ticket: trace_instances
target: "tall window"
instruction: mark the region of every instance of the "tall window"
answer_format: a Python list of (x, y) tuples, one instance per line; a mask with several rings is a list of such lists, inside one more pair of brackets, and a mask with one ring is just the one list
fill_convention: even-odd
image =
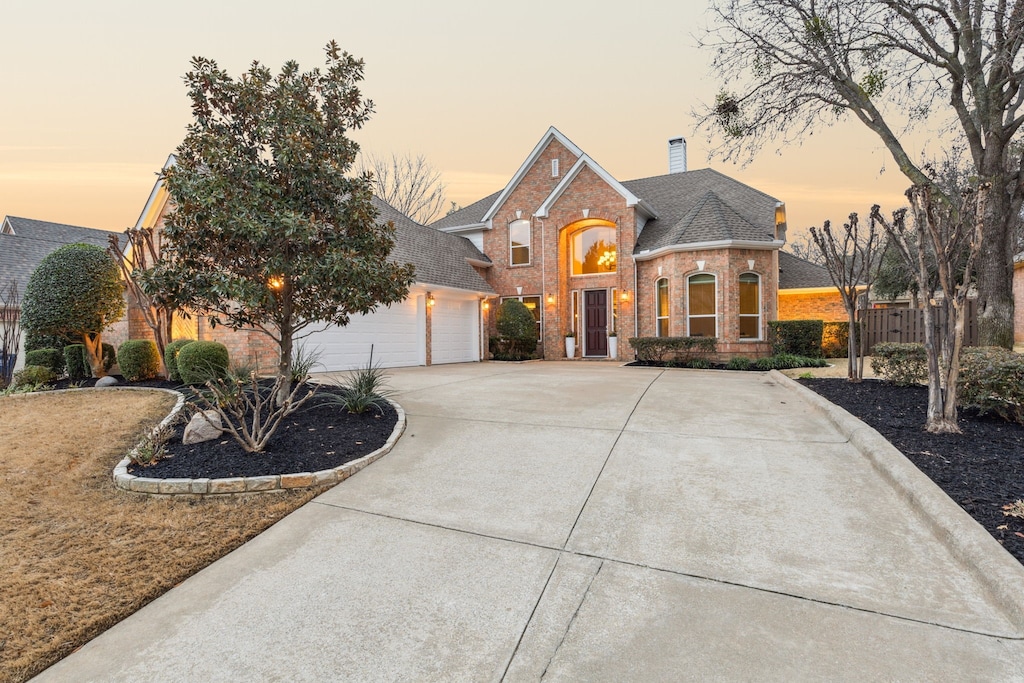
[(740, 339), (758, 340), (761, 335), (761, 316), (759, 276), (753, 273), (744, 273), (739, 276), (739, 309)]
[(688, 320), (689, 336), (712, 337), (717, 337), (717, 310), (716, 283), (715, 276), (710, 274), (695, 274), (688, 279)]
[(616, 271), (617, 254), (616, 249), (616, 230), (611, 227), (590, 227), (582, 230), (574, 234), (572, 238), (573, 274), (578, 275), (606, 273)]
[(526, 265), (530, 264), (531, 225), (529, 220), (523, 219), (514, 221), (509, 226), (510, 248), (510, 261), (512, 265)]
[(656, 281), (656, 336), (661, 337), (665, 337), (669, 336), (669, 301), (668, 278), (662, 278)]

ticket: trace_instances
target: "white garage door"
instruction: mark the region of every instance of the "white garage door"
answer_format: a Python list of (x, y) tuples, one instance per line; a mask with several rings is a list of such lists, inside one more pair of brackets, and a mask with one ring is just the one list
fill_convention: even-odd
[(401, 367), (425, 364), (425, 313), (421, 311), (423, 304), (423, 296), (412, 295), (404, 301), (388, 307), (380, 307), (373, 313), (363, 316), (353, 316), (346, 327), (331, 326), (321, 331), (317, 331), (300, 341), (306, 348), (319, 350), (321, 367), (317, 370), (330, 371), (349, 370), (366, 366), (369, 360), (371, 345), (373, 346), (373, 362), (384, 367)]
[(438, 296), (431, 312), (431, 359), (433, 364), (438, 364), (479, 361), (479, 332), (478, 303), (477, 299), (454, 299)]

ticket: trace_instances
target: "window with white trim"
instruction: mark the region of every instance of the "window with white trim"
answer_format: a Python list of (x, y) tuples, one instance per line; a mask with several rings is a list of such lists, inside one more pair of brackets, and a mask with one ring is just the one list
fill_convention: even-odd
[(528, 219), (515, 220), (509, 224), (510, 256), (510, 265), (530, 265), (531, 225)]
[(656, 300), (655, 304), (656, 316), (656, 337), (665, 337), (669, 336), (669, 299), (668, 278), (661, 278), (656, 281)]
[(761, 334), (760, 277), (754, 273), (744, 273), (739, 276), (739, 336), (741, 340), (760, 340)]
[(717, 337), (717, 302), (716, 279), (713, 274), (701, 273), (688, 277), (687, 285), (688, 335), (696, 337)]

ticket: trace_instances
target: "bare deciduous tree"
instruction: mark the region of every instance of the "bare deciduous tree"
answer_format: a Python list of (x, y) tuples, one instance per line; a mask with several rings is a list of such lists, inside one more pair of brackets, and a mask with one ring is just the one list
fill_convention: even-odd
[(907, 191), (914, 226), (906, 226), (906, 208), (894, 211), (891, 222), (885, 219), (877, 205), (872, 208), (872, 217), (882, 225), (907, 266), (913, 271), (918, 289), (924, 297), (925, 345), (928, 360), (929, 390), (926, 430), (935, 433), (958, 433), (957, 388), (965, 322), (965, 300), (971, 287), (974, 264), (979, 253), (985, 229), (986, 203), (990, 188), (985, 183), (976, 189), (963, 192), (959, 208), (934, 195), (930, 186), (918, 184)]
[(361, 158), (358, 170), (362, 173), (370, 172), (373, 177), (374, 194), (407, 216), (422, 224), (427, 224), (440, 216), (446, 204), (445, 186), (441, 179), (441, 173), (432, 167), (423, 155), (412, 156), (408, 153), (401, 155), (393, 153), (389, 156), (365, 155)]
[(141, 288), (138, 276), (141, 272), (148, 271), (160, 261), (160, 236), (151, 228), (130, 228), (125, 231), (126, 239), (122, 239), (117, 235), (110, 235), (108, 251), (118, 265), (132, 301), (142, 313), (145, 321), (152, 331), (162, 362), (166, 345), (172, 341), (173, 320), (176, 309), (171, 302), (156, 292), (148, 294)]
[(6, 287), (0, 290), (0, 389), (9, 385), (12, 379), (14, 367), (19, 353), (21, 337), (20, 316), (20, 298), (17, 283), (11, 280)]
[(790, 238), (786, 246), (787, 251), (797, 257), (820, 266), (825, 266), (823, 255), (808, 232), (804, 234)]
[(1024, 113), (1024, 0), (860, 0), (713, 0), (714, 25), (701, 44), (717, 52), (712, 68), (723, 87), (715, 102), (698, 114), (724, 137), (725, 155), (752, 155), (768, 141), (796, 142), (820, 127), (853, 117), (876, 134), (913, 184), (928, 186), (937, 200), (943, 190), (913, 157), (905, 131), (915, 125), (948, 132), (964, 141), (980, 180), (993, 188), (986, 203), (985, 232), (978, 260), (979, 329), (982, 345), (1013, 346), (1012, 259), (1016, 225), (1024, 196), (1021, 145), (1017, 144)]
[(864, 360), (861, 350), (861, 337), (857, 320), (858, 300), (861, 292), (870, 289), (875, 270), (876, 251), (879, 243), (879, 233), (873, 215), (866, 232), (862, 231), (857, 213), (851, 213), (839, 237), (833, 232), (829, 221), (825, 221), (822, 229), (810, 228), (810, 233), (833, 283), (840, 292), (848, 318), (849, 327), (848, 342), (848, 380), (854, 382), (862, 381)]

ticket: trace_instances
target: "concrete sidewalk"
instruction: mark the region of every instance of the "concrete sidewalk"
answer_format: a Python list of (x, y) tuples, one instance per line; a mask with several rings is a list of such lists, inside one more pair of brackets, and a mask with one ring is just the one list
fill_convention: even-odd
[(766, 374), (620, 368), (609, 363), (546, 363), (439, 366), (394, 371), (392, 381), (410, 422), (393, 453), (339, 485), (93, 641), (40, 676), (41, 681), (375, 681), (927, 680), (1024, 680), (1024, 635), (988, 591), (858, 451), (821, 414)]

